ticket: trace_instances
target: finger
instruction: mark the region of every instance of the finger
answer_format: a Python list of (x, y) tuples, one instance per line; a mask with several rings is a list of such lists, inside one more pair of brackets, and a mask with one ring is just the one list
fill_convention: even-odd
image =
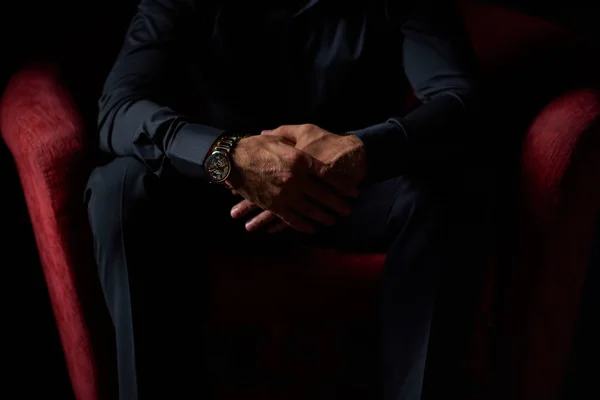
[(279, 136), (295, 144), (297, 143), (298, 139), (298, 135), (300, 134), (299, 129), (290, 129), (290, 126), (284, 125), (274, 130), (266, 130), (261, 132), (261, 135), (275, 136)]
[(247, 200), (242, 200), (242, 201), (234, 206), (231, 210), (231, 216), (234, 218), (240, 218), (246, 215), (251, 211), (259, 207)]
[(273, 222), (279, 217), (270, 211), (263, 211), (258, 215), (250, 220), (245, 224), (246, 229), (250, 232), (256, 231), (260, 229), (265, 227)]
[(286, 222), (281, 221), (271, 227), (268, 231), (270, 233), (275, 233), (280, 232), (288, 228), (290, 226), (285, 223)]
[(317, 159), (313, 159), (311, 164), (310, 171), (313, 175), (321, 179), (325, 183), (331, 186), (341, 193), (342, 195), (354, 198), (358, 196), (359, 192), (355, 186), (348, 183), (347, 179), (341, 174), (335, 172), (328, 169), (326, 165)]
[(303, 232), (309, 234), (314, 232), (314, 228), (313, 225), (303, 219), (302, 217), (292, 210), (278, 214), (279, 218), (283, 220), (287, 224), (298, 231)]
[(323, 209), (309, 201), (301, 198), (298, 202), (293, 205), (294, 209), (299, 213), (304, 216), (318, 223), (328, 226), (335, 225), (335, 217), (331, 214), (327, 212)]
[(308, 180), (306, 194), (320, 204), (328, 208), (332, 211), (340, 215), (345, 216), (349, 215), (351, 211), (351, 207), (348, 203), (332, 190), (333, 188), (328, 187), (320, 182)]

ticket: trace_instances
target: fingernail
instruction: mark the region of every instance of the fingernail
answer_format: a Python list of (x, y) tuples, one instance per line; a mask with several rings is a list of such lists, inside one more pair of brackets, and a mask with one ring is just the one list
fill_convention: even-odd
[(252, 222), (247, 222), (245, 226), (246, 230), (251, 231), (254, 229), (256, 224)]
[(269, 134), (273, 132), (273, 130), (264, 130), (260, 133), (263, 134)]
[(233, 207), (231, 211), (231, 216), (234, 218), (236, 218), (238, 215), (239, 208), (237, 207)]

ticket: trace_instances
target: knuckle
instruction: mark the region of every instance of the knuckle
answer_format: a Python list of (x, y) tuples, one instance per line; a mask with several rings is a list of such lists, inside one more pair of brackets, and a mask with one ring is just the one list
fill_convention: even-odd
[(284, 133), (289, 129), (289, 125), (281, 125), (273, 130), (273, 133), (278, 134), (280, 135)]
[[(290, 171), (286, 172), (285, 172), (280, 175), (280, 183), (283, 185), (287, 185), (293, 182), (294, 178), (294, 174)], [(281, 192), (281, 188), (277, 188), (280, 190)]]
[(310, 167), (313, 172), (319, 177), (326, 180), (327, 181), (329, 181), (329, 175), (327, 174), (327, 170), (325, 166), (312, 163), (311, 163)]
[[(283, 193), (283, 188), (281, 187), (275, 187), (272, 192), (272, 198), (274, 199), (278, 199), (282, 197)], [(271, 202), (270, 206), (274, 205)]]
[(297, 168), (295, 169), (301, 168), (306, 166), (306, 157), (303, 156), (302, 153), (298, 152), (293, 152), (292, 154), (291, 152), (289, 160), (293, 168)]

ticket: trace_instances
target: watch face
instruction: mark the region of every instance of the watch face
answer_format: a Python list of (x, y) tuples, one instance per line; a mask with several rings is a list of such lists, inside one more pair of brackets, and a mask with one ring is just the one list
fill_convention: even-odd
[(229, 159), (226, 154), (220, 152), (216, 152), (211, 154), (206, 161), (206, 169), (209, 179), (213, 182), (221, 182), (227, 179), (229, 175), (230, 171), (230, 163)]

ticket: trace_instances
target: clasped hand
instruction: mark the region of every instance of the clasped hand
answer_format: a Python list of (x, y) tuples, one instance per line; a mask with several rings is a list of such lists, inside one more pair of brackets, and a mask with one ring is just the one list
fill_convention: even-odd
[(271, 232), (279, 231), (289, 226), (304, 233), (312, 233), (318, 225), (334, 225), (338, 217), (348, 215), (351, 211), (349, 199), (358, 196), (357, 186), (366, 174), (366, 163), (364, 145), (358, 137), (352, 135), (342, 136), (332, 133), (310, 124), (282, 126), (272, 131), (263, 131), (261, 135), (243, 138), (232, 151), (233, 172), (226, 184), (237, 194), (241, 195), (245, 199), (232, 208), (231, 214), (233, 218), (242, 218), (255, 209), (260, 208), (264, 211), (247, 222), (246, 229), (252, 231), (268, 227)]

